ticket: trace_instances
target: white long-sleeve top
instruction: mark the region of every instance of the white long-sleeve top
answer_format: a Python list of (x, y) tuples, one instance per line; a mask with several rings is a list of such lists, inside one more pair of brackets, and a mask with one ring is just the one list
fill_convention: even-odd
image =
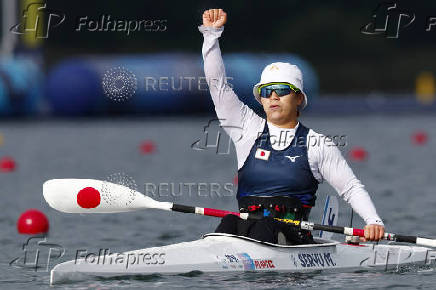
[[(262, 133), (266, 120), (258, 115), (240, 100), (227, 82), (225, 69), (221, 54), (218, 39), (225, 28), (206, 27), (202, 25), (198, 27), (204, 38), (202, 51), (205, 75), (220, 124), (229, 135), (235, 145), (239, 170), (243, 166), (256, 139)], [(326, 137), (310, 129), (307, 137), (308, 161), (314, 177), (321, 183), (326, 180), (337, 192), (363, 219), (366, 224), (376, 224), (383, 225), (382, 219), (378, 215), (369, 195), (360, 181), (354, 174), (339, 150), (332, 142), (325, 142)], [(267, 121), (270, 134), (270, 139), (273, 149), (278, 150), (284, 149), (291, 143), (299, 124), (295, 128), (287, 129), (280, 128)]]

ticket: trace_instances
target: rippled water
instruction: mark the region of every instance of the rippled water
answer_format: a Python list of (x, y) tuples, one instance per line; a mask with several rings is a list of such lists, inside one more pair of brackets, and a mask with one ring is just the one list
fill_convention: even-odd
[[(39, 208), (49, 216), (51, 230), (47, 241), (63, 246), (66, 255), (53, 263), (72, 259), (78, 249), (95, 250), (108, 247), (112, 252), (164, 245), (200, 238), (201, 234), (213, 231), (219, 221), (215, 218), (155, 211), (141, 211), (129, 213), (96, 215), (77, 215), (60, 213), (49, 208), (42, 197), (42, 182), (52, 178), (88, 178), (105, 179), (112, 174), (121, 172), (134, 179), (140, 191), (145, 192), (147, 184), (167, 183), (176, 189), (147, 193), (159, 200), (226, 209), (236, 210), (235, 194), (236, 189), (232, 184), (237, 167), (233, 147), (230, 155), (216, 154), (216, 148), (193, 150), (190, 146), (203, 136), (203, 129), (208, 123), (209, 117), (190, 119), (123, 120), (8, 122), (0, 124), (0, 132), (4, 138), (0, 156), (9, 155), (16, 159), (18, 166), (14, 173), (0, 173), (0, 192), (1, 260), (0, 288), (16, 289), (49, 287), (49, 274), (43, 265), (36, 273), (32, 267), (9, 266), (9, 262), (24, 255), (22, 247), (27, 238), (16, 233), (15, 223), (20, 213), (28, 208)], [(389, 231), (435, 237), (436, 180), (434, 171), (436, 156), (436, 117), (426, 116), (360, 116), (356, 117), (307, 117), (302, 120), (305, 125), (325, 134), (346, 135), (347, 146), (341, 148), (345, 155), (352, 146), (364, 146), (369, 153), (369, 159), (364, 163), (349, 163), (371, 194)], [(307, 274), (259, 273), (218, 274), (153, 275), (104, 279), (59, 285), (55, 288), (142, 288), (146, 287), (265, 288), (287, 287), (296, 289), (316, 287), (329, 288), (434, 288), (436, 277), (434, 269), (412, 269), (399, 272), (319, 273)], [(312, 211), (312, 220), (319, 222), (325, 195), (335, 193), (328, 184), (322, 184), (319, 189), (318, 207)], [(424, 146), (414, 146), (409, 136), (416, 130), (428, 131), (430, 141)], [(147, 155), (140, 155), (139, 144), (144, 140), (153, 140), (156, 144), (156, 153)], [(342, 200), (339, 224), (348, 225), (350, 209)], [(206, 183), (206, 190), (195, 188), (189, 192), (186, 185), (180, 189), (180, 183)], [(217, 194), (208, 194), (212, 182), (220, 186)], [(355, 218), (355, 225), (362, 225), (360, 218)]]

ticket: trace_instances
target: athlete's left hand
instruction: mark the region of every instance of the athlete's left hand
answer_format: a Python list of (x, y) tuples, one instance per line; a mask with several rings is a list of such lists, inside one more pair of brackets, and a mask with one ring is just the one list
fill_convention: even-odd
[(378, 241), (382, 239), (384, 235), (385, 231), (385, 230), (384, 226), (379, 225), (375, 224), (369, 224), (371, 225), (366, 225), (364, 228), (364, 232), (365, 236), (360, 238), (360, 240), (364, 242), (369, 241)]

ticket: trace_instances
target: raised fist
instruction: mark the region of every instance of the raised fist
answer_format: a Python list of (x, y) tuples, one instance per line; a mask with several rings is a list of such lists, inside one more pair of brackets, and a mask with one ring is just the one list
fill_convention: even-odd
[(204, 12), (202, 17), (203, 19), (203, 25), (206, 26), (218, 28), (224, 26), (227, 20), (227, 14), (221, 9), (209, 9)]

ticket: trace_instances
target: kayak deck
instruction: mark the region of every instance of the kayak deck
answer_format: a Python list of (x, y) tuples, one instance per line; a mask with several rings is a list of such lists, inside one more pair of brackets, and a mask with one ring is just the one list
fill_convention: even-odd
[(316, 244), (290, 246), (271, 244), (257, 241), (249, 238), (226, 234), (213, 233), (206, 235), (201, 239), (195, 241), (179, 243), (161, 247), (155, 247), (121, 253), (111, 253), (108, 249), (94, 254), (84, 252), (76, 255), (76, 259), (56, 265), (51, 271), (50, 280), (51, 284), (87, 279), (93, 276), (105, 277), (159, 273), (164, 274), (172, 274), (187, 273), (192, 271), (211, 272), (246, 271), (267, 271), (306, 272), (324, 270), (330, 270), (351, 271), (364, 268), (371, 269), (391, 270), (405, 264), (422, 264), (430, 262), (429, 248), (403, 245), (379, 244), (350, 245), (331, 240), (315, 238)]

